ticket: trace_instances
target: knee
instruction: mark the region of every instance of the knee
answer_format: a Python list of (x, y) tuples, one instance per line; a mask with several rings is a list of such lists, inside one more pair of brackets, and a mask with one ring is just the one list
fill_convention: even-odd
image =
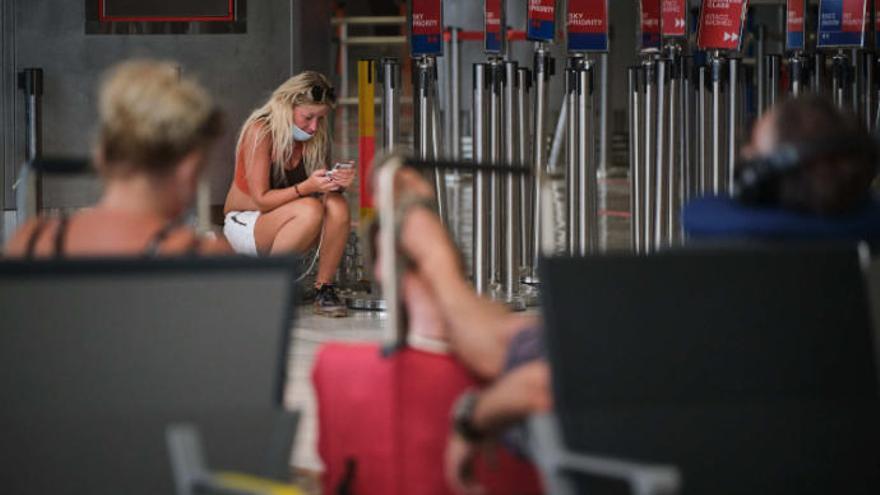
[(301, 205), (301, 213), (303, 217), (315, 223), (319, 224), (323, 221), (324, 213), (324, 206), (320, 200), (311, 197), (300, 199)]
[(331, 221), (335, 223), (349, 223), (350, 219), (350, 212), (348, 203), (343, 195), (332, 193), (326, 197), (326, 213), (328, 221)]

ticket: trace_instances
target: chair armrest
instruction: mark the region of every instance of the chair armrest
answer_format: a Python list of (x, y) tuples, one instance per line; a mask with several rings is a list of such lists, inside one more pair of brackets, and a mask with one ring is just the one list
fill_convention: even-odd
[(679, 492), (681, 484), (681, 477), (679, 471), (675, 466), (649, 464), (604, 456), (571, 452), (566, 449), (562, 440), (556, 416), (551, 414), (530, 417), (528, 427), (534, 459), (542, 471), (548, 491), (554, 493), (574, 490), (564, 478), (566, 473), (577, 472), (605, 478), (620, 480), (629, 484), (633, 493), (639, 495), (673, 495)]

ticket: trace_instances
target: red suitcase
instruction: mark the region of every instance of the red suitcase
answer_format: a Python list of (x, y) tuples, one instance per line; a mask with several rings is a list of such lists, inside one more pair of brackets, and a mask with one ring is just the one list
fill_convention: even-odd
[[(319, 351), (312, 377), (317, 397), (319, 426), (318, 451), (325, 466), (322, 482), (324, 494), (441, 495), (452, 494), (443, 476), (443, 458), (449, 431), (451, 406), (461, 393), (478, 383), (453, 357), (409, 349), (401, 350), (389, 358), (382, 357), (376, 344), (348, 344), (334, 343), (326, 345)], [(541, 493), (539, 478), (533, 467), (499, 447), (491, 462), (477, 462), (476, 475), (489, 493), (510, 495)]]

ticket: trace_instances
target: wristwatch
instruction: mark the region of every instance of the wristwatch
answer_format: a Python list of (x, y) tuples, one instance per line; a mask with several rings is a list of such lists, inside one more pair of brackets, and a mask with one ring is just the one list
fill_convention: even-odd
[(469, 390), (461, 395), (456, 401), (452, 410), (452, 429), (468, 442), (475, 443), (482, 441), (485, 437), (485, 433), (480, 431), (473, 423), (473, 418), (477, 403), (479, 399), (479, 393), (475, 390)]

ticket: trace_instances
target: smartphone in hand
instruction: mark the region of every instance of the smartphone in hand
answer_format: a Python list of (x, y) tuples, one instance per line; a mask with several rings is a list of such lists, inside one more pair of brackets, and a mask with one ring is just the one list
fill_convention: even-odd
[(333, 167), (332, 171), (339, 170), (349, 170), (353, 168), (354, 166), (354, 162), (350, 161), (347, 161), (343, 162), (336, 162)]

